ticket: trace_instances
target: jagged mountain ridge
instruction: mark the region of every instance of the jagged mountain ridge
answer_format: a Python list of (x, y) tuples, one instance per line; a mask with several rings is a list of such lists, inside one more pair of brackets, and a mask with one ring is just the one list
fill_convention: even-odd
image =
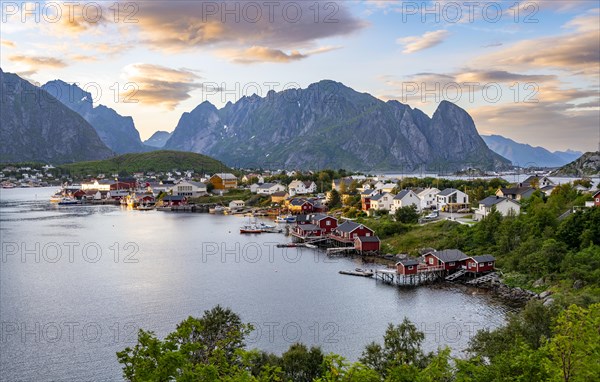
[(63, 163), (87, 160), (95, 160), (108, 158), (115, 155), (102, 141), (92, 126), (78, 114), (65, 106), (50, 94), (16, 75), (11, 73), (5, 73), (0, 68), (0, 83), (2, 96), (0, 102), (0, 162), (18, 162), (33, 161), (51, 163)]
[(133, 118), (119, 115), (114, 109), (101, 105), (94, 107), (92, 95), (74, 84), (69, 84), (61, 80), (54, 80), (43, 85), (42, 89), (46, 90), (65, 105), (80, 115), (93, 126), (104, 143), (115, 152), (119, 154), (135, 152), (144, 152), (152, 149), (143, 145), (139, 133), (135, 127)]
[(507, 167), (510, 162), (489, 149), (477, 132), (474, 122), (467, 112), (452, 103), (443, 101), (431, 118), (422, 112), (396, 101), (382, 101), (367, 93), (360, 93), (338, 82), (323, 80), (304, 89), (291, 89), (281, 92), (270, 91), (266, 97), (244, 97), (219, 109), (206, 100), (190, 112), (184, 113), (164, 148), (197, 152), (216, 157), (233, 167), (294, 168), (310, 169), (329, 168), (343, 168), (361, 170), (415, 170), (424, 167), (433, 169), (452, 170), (470, 167), (490, 169)]

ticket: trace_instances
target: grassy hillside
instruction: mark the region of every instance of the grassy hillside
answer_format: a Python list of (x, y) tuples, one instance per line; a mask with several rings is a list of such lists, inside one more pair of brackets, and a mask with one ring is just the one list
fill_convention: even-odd
[(154, 151), (146, 153), (138, 153), (126, 154), (114, 157), (106, 160), (74, 163), (61, 166), (61, 169), (80, 175), (102, 173), (120, 173), (125, 172), (129, 173), (147, 171), (171, 171), (175, 169), (180, 170), (191, 170), (200, 173), (228, 172), (232, 170), (219, 161), (207, 156), (195, 153), (174, 151)]

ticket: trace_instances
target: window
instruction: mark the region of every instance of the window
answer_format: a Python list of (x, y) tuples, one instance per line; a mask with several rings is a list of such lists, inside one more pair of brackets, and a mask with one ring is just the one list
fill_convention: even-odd
[(493, 266), (493, 262), (488, 262), (488, 266)]
[(413, 268), (413, 266), (408, 266), (407, 268), (408, 270), (412, 270)]
[(434, 259), (435, 258), (431, 257), (429, 259), (429, 264), (432, 265), (434, 264)]
[(331, 225), (331, 221), (327, 220), (326, 223), (327, 226), (330, 226)]
[(455, 262), (451, 262), (450, 261), (449, 266), (455, 266)]

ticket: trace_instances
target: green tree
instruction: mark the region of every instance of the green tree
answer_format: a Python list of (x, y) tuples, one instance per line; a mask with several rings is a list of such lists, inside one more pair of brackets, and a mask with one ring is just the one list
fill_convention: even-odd
[(329, 197), (328, 206), (330, 209), (337, 208), (341, 207), (342, 204), (340, 194), (336, 189), (331, 189)]
[(588, 309), (572, 305), (559, 315), (554, 335), (547, 345), (546, 349), (550, 355), (551, 361), (546, 364), (552, 371), (556, 380), (567, 382), (591, 381), (600, 379), (600, 304), (593, 304)]
[(419, 218), (419, 214), (415, 205), (412, 204), (408, 206), (404, 206), (395, 210), (395, 220), (407, 224), (413, 224), (417, 223)]
[(360, 362), (375, 370), (382, 375), (386, 375), (389, 368), (409, 366), (420, 367), (427, 364), (428, 357), (424, 355), (421, 349), (421, 345), (424, 339), (424, 333), (418, 330), (414, 324), (405, 318), (401, 324), (396, 326), (390, 323), (385, 333), (383, 347), (375, 342), (368, 345), (360, 358)]
[(284, 377), (288, 380), (296, 382), (310, 382), (322, 376), (324, 371), (323, 365), (324, 357), (320, 349), (316, 347), (311, 347), (310, 352), (304, 344), (297, 343), (290, 346), (290, 347), (286, 352), (282, 354), (281, 361), (281, 369), (282, 367)]

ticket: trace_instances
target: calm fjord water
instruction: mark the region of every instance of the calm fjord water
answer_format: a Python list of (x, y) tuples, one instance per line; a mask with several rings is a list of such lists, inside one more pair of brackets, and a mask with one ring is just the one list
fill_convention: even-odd
[(310, 250), (273, 248), (274, 243), (290, 241), (283, 234), (241, 236), (238, 229), (248, 218), (202, 214), (178, 214), (153, 211), (132, 211), (112, 206), (85, 206), (61, 207), (48, 203), (54, 188), (0, 190), (0, 239), (2, 243), (2, 259), (0, 265), (0, 312), (1, 330), (0, 379), (8, 381), (105, 381), (121, 379), (121, 369), (114, 353), (135, 343), (137, 328), (151, 330), (161, 337), (173, 330), (178, 322), (191, 315), (196, 316), (218, 304), (232, 308), (246, 322), (252, 322), (256, 329), (248, 342), (250, 346), (281, 354), (293, 341), (320, 346), (327, 352), (336, 352), (352, 360), (357, 359), (365, 345), (372, 341), (380, 341), (388, 323), (399, 323), (406, 315), (426, 333), (426, 350), (449, 345), (457, 356), (464, 349), (473, 330), (502, 324), (508, 308), (489, 296), (458, 288), (420, 288), (404, 290), (369, 279), (338, 275), (339, 270), (375, 266), (362, 264), (359, 259), (329, 259), (321, 253)]

